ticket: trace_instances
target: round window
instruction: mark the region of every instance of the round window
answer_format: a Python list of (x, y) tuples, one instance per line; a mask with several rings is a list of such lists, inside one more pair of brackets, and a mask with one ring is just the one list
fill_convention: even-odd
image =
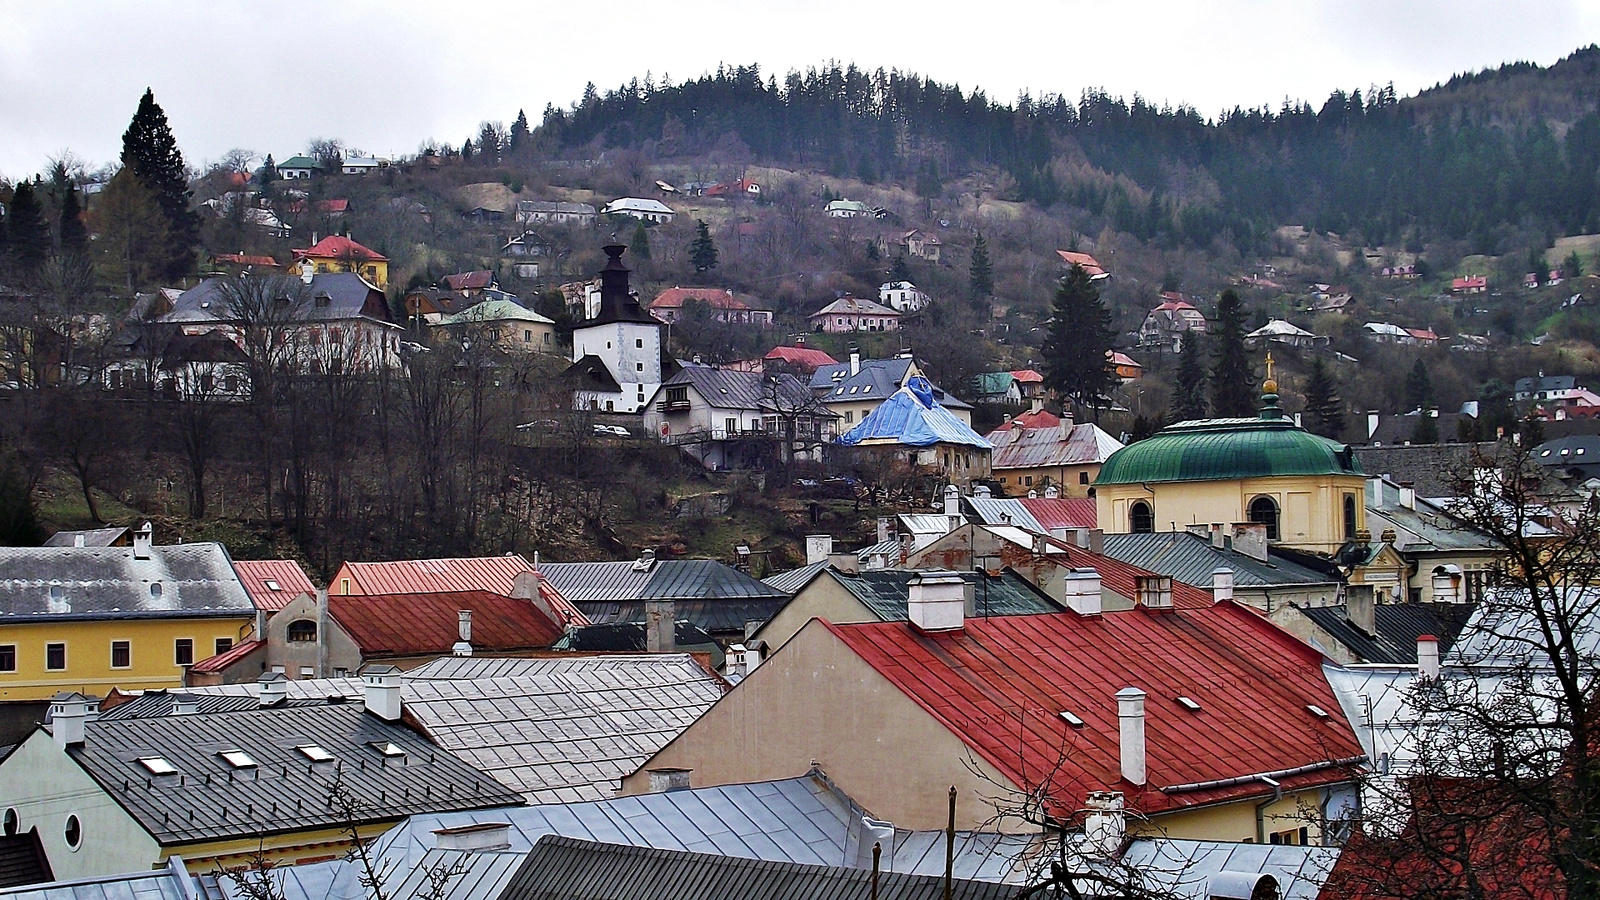
[(69, 850), (77, 851), (81, 846), (83, 837), (81, 823), (77, 815), (68, 815), (63, 834)]
[(14, 836), (18, 834), (20, 830), (20, 819), (18, 811), (14, 808), (7, 808), (4, 813), (3, 822), (3, 832), (5, 836)]

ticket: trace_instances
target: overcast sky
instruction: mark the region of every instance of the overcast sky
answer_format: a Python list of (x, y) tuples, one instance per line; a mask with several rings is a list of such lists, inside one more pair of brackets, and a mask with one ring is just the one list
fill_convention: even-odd
[(215, 0), (6, 0), (0, 4), (0, 175), (15, 177), (46, 168), (49, 159), (68, 150), (93, 165), (111, 161), (144, 87), (153, 88), (191, 165), (212, 161), (234, 147), (285, 158), (321, 136), (381, 155), (413, 154), (426, 138), (457, 145), (485, 120), (510, 121), (522, 107), (536, 124), (546, 104), (568, 105), (590, 80), (603, 90), (651, 72), (678, 80), (729, 64), (754, 62), (777, 74), (833, 59), (918, 72), (1008, 101), (1021, 90), (1077, 96), (1085, 86), (1194, 106), (1209, 117), (1226, 108), (1308, 99), (1318, 105), (1331, 91), (1392, 82), (1404, 96), (1461, 72), (1519, 59), (1548, 64), (1600, 38), (1600, 0), (1346, 0), (1190, 0), (1068, 0), (890, 3), (769, 0), (670, 2), (660, 0), (473, 2), (469, 0), (273, 0), (266, 2)]

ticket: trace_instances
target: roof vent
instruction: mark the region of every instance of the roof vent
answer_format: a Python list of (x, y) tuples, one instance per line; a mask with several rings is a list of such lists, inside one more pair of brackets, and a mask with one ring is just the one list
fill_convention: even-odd
[(656, 555), (654, 550), (644, 550), (631, 566), (631, 570), (635, 572), (649, 572), (656, 560)]
[(196, 695), (179, 693), (171, 696), (172, 704), (171, 715), (190, 715), (198, 713), (199, 699)]
[(509, 831), (511, 827), (509, 823), (490, 822), (433, 830), (436, 837), (436, 847), (441, 850), (460, 851), (497, 851), (510, 849)]
[(1142, 576), (1137, 579), (1137, 592), (1139, 605), (1153, 611), (1170, 611), (1173, 607), (1173, 599), (1172, 578), (1165, 576)]
[(264, 707), (275, 706), (286, 701), (287, 697), (287, 678), (282, 672), (268, 672), (262, 674), (257, 681), (259, 689), (258, 694), (259, 704)]

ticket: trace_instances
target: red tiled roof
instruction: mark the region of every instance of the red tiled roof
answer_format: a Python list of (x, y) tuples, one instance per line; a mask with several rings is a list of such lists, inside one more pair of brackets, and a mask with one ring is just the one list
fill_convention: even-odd
[[(1141, 609), (1086, 618), (1075, 613), (970, 619), (959, 632), (923, 633), (906, 622), (824, 625), (850, 649), (1019, 787), (1046, 784), (1053, 813), (1068, 817), (1092, 790), (1122, 789), (1131, 809), (1153, 814), (1272, 794), (1273, 788), (1248, 776), (1319, 765), (1317, 769), (1277, 779), (1286, 791), (1351, 780), (1347, 762), (1363, 752), (1322, 672), (1323, 656), (1254, 613), (1227, 601), (1207, 608), (1151, 613)], [(1128, 686), (1145, 690), (1148, 784), (1142, 788), (1121, 780), (1116, 692)], [(1191, 698), (1202, 707), (1194, 712), (1175, 702), (1178, 696)], [(1086, 723), (1075, 729), (1060, 716), (1066, 710)], [(1312, 704), (1327, 713), (1321, 718), (1306, 708)], [(1246, 779), (1236, 784), (1210, 784), (1234, 778)]]
[(309, 257), (345, 260), (352, 259), (374, 261), (387, 261), (386, 257), (344, 236), (332, 235), (323, 239), (310, 248), (293, 250), (295, 260)]
[(1017, 382), (1024, 383), (1043, 383), (1043, 377), (1041, 373), (1031, 369), (1023, 369), (1009, 372)]
[(302, 593), (316, 594), (317, 588), (295, 560), (242, 560), (234, 562), (235, 571), (250, 597), (258, 609), (273, 611), (279, 610)]
[(272, 256), (252, 255), (240, 253), (231, 254), (216, 254), (212, 256), (213, 263), (219, 264), (224, 263), (240, 265), (274, 267), (278, 264)]
[[(1100, 574), (1103, 585), (1119, 595), (1131, 599), (1138, 597), (1138, 579), (1146, 577), (1158, 577), (1156, 573), (1111, 557), (1096, 553), (1050, 537), (1051, 544), (1067, 550), (1067, 563), (1074, 568), (1093, 568)], [(1215, 602), (1211, 592), (1173, 580), (1173, 604), (1177, 609), (1206, 609), (1212, 607)], [(1033, 506), (1024, 506), (1032, 513)], [(1052, 558), (1059, 559), (1058, 555), (1052, 554)]]
[(1438, 341), (1438, 335), (1430, 329), (1418, 329), (1406, 328), (1405, 331), (1412, 337), (1421, 340)]
[(1062, 250), (1057, 250), (1058, 255), (1066, 264), (1082, 266), (1090, 276), (1105, 274), (1105, 270), (1091, 254)]
[(1135, 360), (1123, 353), (1116, 351), (1108, 351), (1109, 357), (1113, 365), (1131, 367), (1142, 369), (1144, 367)]
[(1063, 528), (1097, 528), (1097, 501), (1093, 498), (1040, 498), (1022, 498), (1021, 502), (1030, 514), (1046, 529)]
[(662, 291), (649, 306), (654, 309), (681, 308), (685, 302), (691, 299), (706, 303), (714, 308), (723, 309), (745, 310), (750, 308), (747, 304), (739, 300), (729, 290), (714, 288), (689, 288), (675, 287)]
[(324, 213), (342, 213), (348, 211), (349, 199), (327, 199), (323, 200), (315, 201), (314, 208), (317, 212)]
[(1185, 300), (1178, 300), (1174, 301), (1167, 301), (1158, 305), (1154, 310), (1162, 310), (1173, 311), (1187, 309), (1197, 309), (1192, 304)]
[(1039, 411), (1020, 414), (996, 427), (993, 431), (1006, 431), (1015, 427), (1030, 428), (1052, 428), (1060, 425), (1062, 421), (1059, 417), (1041, 408)]
[(1452, 284), (1452, 289), (1462, 289), (1482, 287), (1487, 287), (1487, 276), (1468, 276), (1453, 279)]
[(191, 673), (218, 674), (266, 646), (264, 641), (251, 640), (239, 643), (226, 652), (201, 660), (190, 667)]
[(824, 365), (834, 365), (839, 362), (824, 351), (808, 347), (792, 346), (777, 346), (767, 353), (762, 359), (782, 361), (812, 372)]
[(560, 637), (564, 630), (528, 601), (482, 591), (444, 592), (329, 596), (329, 612), (360, 646), (363, 656), (449, 653), (459, 638), (459, 610), (472, 610), (472, 644), (475, 651), (500, 652), (546, 648)]
[(492, 271), (487, 270), (468, 272), (444, 276), (443, 280), (450, 289), (458, 291), (487, 288), (493, 281)]
[[(535, 571), (523, 556), (512, 554), (504, 556), (370, 562), (345, 562), (337, 574), (330, 591), (343, 592), (343, 578), (351, 579), (350, 594), (395, 594), (482, 590), (504, 596), (512, 594), (518, 574)], [(558, 592), (547, 580), (540, 580), (541, 597), (566, 620), (563, 624), (591, 625), (587, 617)]]

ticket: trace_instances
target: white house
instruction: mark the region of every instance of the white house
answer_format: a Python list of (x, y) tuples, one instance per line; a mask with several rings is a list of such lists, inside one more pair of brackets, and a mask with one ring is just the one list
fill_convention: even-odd
[(384, 166), (384, 162), (376, 158), (370, 157), (349, 157), (342, 162), (342, 173), (348, 175), (363, 175), (377, 171)]
[(931, 297), (908, 281), (900, 281), (881, 284), (879, 289), (880, 303), (902, 313), (917, 312), (927, 307), (931, 302)]
[(825, 207), (827, 216), (837, 218), (872, 217), (874, 212), (863, 202), (840, 199), (829, 202)]
[(624, 215), (647, 222), (664, 224), (673, 220), (675, 213), (671, 208), (654, 199), (623, 197), (608, 203), (600, 212), (605, 215)]
[(1303, 348), (1309, 348), (1319, 341), (1314, 333), (1298, 327), (1285, 320), (1273, 319), (1260, 328), (1246, 335), (1246, 341), (1253, 345), (1261, 343), (1274, 343)]
[(686, 366), (662, 384), (645, 411), (645, 426), (664, 442), (678, 446), (711, 470), (756, 467), (772, 457), (821, 461), (822, 446), (832, 440), (836, 415), (819, 402), (806, 383), (788, 373), (772, 375), (693, 364)]
[(604, 247), (608, 260), (601, 272), (600, 309), (595, 317), (573, 331), (572, 363), (565, 375), (574, 384), (574, 408), (621, 413), (640, 413), (662, 383), (663, 324), (645, 311), (630, 289), (629, 271), (620, 258), (626, 247), (615, 244)]
[(321, 170), (321, 166), (317, 161), (302, 155), (296, 155), (275, 165), (278, 177), (287, 180), (301, 180), (310, 179), (314, 173)]
[(517, 202), (515, 210), (515, 221), (520, 224), (539, 222), (546, 222), (558, 224), (592, 225), (596, 222), (597, 214), (596, 209), (590, 204), (555, 201), (531, 201), (523, 200)]

